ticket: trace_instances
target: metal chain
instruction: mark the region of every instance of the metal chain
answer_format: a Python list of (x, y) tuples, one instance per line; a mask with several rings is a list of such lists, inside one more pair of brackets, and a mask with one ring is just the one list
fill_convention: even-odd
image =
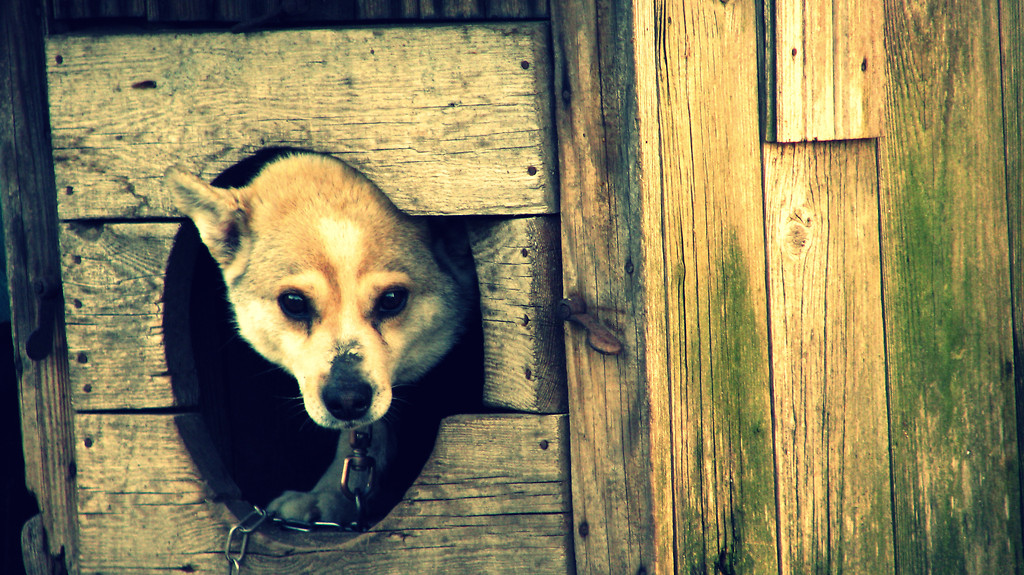
[[(228, 564), (228, 575), (236, 575), (240, 572), (241, 564), (245, 557), (250, 534), (261, 526), (267, 518), (267, 512), (255, 506), (253, 511), (230, 529), (228, 533), (224, 551)], [(236, 533), (240, 535), (237, 551), (233, 551)]]
[[(372, 440), (371, 427), (354, 430), (350, 433), (350, 444), (353, 453), (344, 460), (340, 488), (343, 494), (355, 503), (358, 518), (350, 528), (355, 531), (364, 531), (366, 527), (365, 497), (374, 486), (376, 466), (375, 459), (367, 454)], [(238, 575), (247, 550), (249, 535), (261, 526), (269, 517), (268, 513), (261, 508), (254, 506), (254, 510), (230, 529), (227, 536), (224, 553), (228, 564), (228, 575)], [(283, 527), (303, 531), (308, 531), (315, 527), (346, 528), (340, 525), (326, 522), (302, 523), (274, 517), (272, 519)], [(353, 479), (361, 475), (361, 480), (357, 484)]]

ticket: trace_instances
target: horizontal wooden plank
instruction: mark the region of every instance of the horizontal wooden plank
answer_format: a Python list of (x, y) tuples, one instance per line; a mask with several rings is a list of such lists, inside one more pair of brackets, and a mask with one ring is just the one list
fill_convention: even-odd
[[(569, 569), (568, 460), (565, 416), (459, 416), (443, 421), (435, 449), (422, 474), (392, 513), (365, 535), (353, 536), (285, 537), (271, 526), (260, 529), (250, 540), (244, 571), (255, 573), (337, 573), (343, 566), (346, 573), (565, 573)], [(239, 519), (220, 500), (238, 496), (217, 477), (205, 477), (179, 434), (179, 429), (202, 430), (198, 415), (175, 416), (147, 414), (78, 414), (77, 420), (82, 572), (124, 573), (167, 570), (218, 572), (227, 566), (222, 552), (228, 529)]]
[(489, 25), (282, 31), (246, 34), (212, 33), (49, 37), (47, 45), (50, 111), (60, 218), (159, 217), (177, 214), (161, 182), (165, 168), (182, 163), (208, 180), (261, 147), (285, 145), (332, 153), (354, 165), (378, 184), (402, 210), (417, 214), (536, 214), (557, 212), (550, 118), (547, 26), (540, 22), (512, 25)]
[(506, 219), (488, 218), (470, 222), (470, 238), (479, 281), (485, 351), (485, 368), (484, 401), (486, 405), (536, 413), (559, 413), (567, 410), (563, 329), (555, 308), (561, 292), (561, 273), (558, 220), (555, 216)]
[(775, 116), (769, 120), (768, 138), (781, 142), (856, 139), (880, 136), (884, 91), (883, 9), (881, 0), (839, 0), (832, 2), (808, 2), (801, 0), (773, 0), (771, 21), (767, 23), (774, 48), (766, 57), (772, 64), (766, 77), (772, 85), (767, 91), (769, 113)]
[[(168, 343), (189, 349), (187, 320), (192, 264), (197, 242), (180, 242), (174, 258), (182, 260), (182, 266), (172, 266), (171, 254), (180, 223), (129, 223), (98, 225), (64, 224), (60, 227), (66, 324), (73, 404), (76, 410), (157, 408), (191, 406), (197, 401), (198, 391), (189, 353), (177, 354), (169, 364), (165, 347)], [(169, 266), (177, 290), (164, 290)]]

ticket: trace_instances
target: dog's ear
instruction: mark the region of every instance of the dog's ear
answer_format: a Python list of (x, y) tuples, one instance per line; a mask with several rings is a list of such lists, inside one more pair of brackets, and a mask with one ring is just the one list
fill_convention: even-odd
[(248, 214), (236, 190), (212, 186), (194, 175), (177, 166), (173, 166), (165, 172), (165, 184), (173, 194), (177, 208), (192, 220), (198, 230), (203, 241), (216, 261), (225, 268), (235, 260), (248, 229)]

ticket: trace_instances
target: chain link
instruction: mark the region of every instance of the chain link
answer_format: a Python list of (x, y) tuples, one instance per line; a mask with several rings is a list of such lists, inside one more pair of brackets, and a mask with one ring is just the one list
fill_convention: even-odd
[[(241, 566), (246, 554), (249, 536), (254, 531), (260, 527), (267, 518), (267, 512), (255, 506), (253, 511), (230, 529), (228, 533), (224, 551), (228, 564), (228, 575), (237, 575), (240, 571)], [(239, 534), (237, 551), (233, 551), (236, 535)]]

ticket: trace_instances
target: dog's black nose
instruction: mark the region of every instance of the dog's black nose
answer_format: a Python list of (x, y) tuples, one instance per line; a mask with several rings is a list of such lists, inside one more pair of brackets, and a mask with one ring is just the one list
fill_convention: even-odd
[(322, 396), (325, 406), (332, 415), (339, 420), (348, 421), (359, 419), (367, 413), (372, 403), (373, 391), (368, 384), (360, 382), (337, 385), (329, 385), (323, 391)]

